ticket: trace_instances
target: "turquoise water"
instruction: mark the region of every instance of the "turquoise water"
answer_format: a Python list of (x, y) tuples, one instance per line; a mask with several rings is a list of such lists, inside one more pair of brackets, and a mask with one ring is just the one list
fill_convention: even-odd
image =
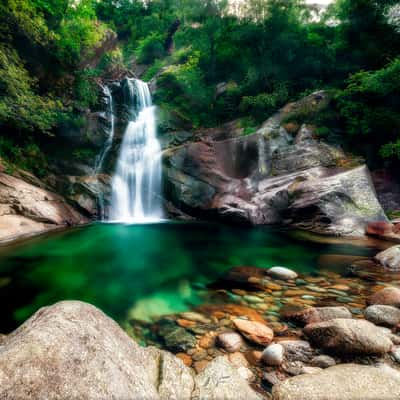
[(16, 327), (39, 308), (63, 299), (77, 299), (93, 303), (114, 318), (121, 321), (129, 314), (137, 319), (172, 312), (182, 311), (201, 301), (198, 289), (231, 267), (242, 265), (265, 267), (283, 265), (305, 273), (311, 273), (316, 270), (318, 256), (325, 253), (346, 254), (367, 254), (368, 250), (347, 246), (336, 246), (318, 245), (294, 240), (283, 232), (264, 228), (243, 228), (201, 223), (169, 223), (138, 225), (104, 224), (99, 223), (84, 227), (33, 239), (21, 244), (0, 248), (0, 297), (1, 303), (0, 332), (8, 332)]

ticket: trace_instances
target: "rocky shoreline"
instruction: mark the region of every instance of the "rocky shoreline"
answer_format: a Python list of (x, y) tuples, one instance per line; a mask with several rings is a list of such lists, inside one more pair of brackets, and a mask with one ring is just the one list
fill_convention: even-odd
[(208, 399), (271, 399), (275, 400), (308, 399), (346, 400), (367, 399), (394, 400), (400, 396), (400, 260), (391, 257), (391, 267), (380, 264), (378, 260), (386, 258), (388, 251), (397, 255), (400, 246), (394, 246), (372, 258), (344, 256), (342, 263), (348, 266), (344, 275), (323, 268), (311, 275), (300, 275), (285, 267), (262, 268), (238, 266), (204, 289), (208, 297), (204, 304), (186, 312), (154, 318), (152, 322), (130, 320), (127, 332), (138, 342), (148, 347), (140, 347), (113, 321), (93, 306), (78, 301), (64, 301), (38, 311), (18, 329), (0, 340), (0, 398), (47, 398)]

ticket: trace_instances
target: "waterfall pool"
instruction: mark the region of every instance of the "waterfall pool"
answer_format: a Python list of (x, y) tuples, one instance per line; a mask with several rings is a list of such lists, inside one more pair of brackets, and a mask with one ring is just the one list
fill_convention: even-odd
[(150, 316), (182, 311), (200, 302), (198, 292), (205, 284), (233, 266), (247, 266), (270, 267), (276, 265), (283, 265), (311, 275), (318, 267), (318, 258), (324, 254), (372, 255), (375, 250), (351, 245), (331, 245), (310, 243), (294, 239), (288, 233), (267, 228), (242, 228), (206, 223), (166, 222), (155, 224), (137, 224), (133, 225), (98, 223), (34, 238), (18, 244), (0, 247), (0, 295), (2, 307), (0, 323), (2, 333), (11, 331), (42, 306), (64, 299), (74, 299), (86, 301), (95, 305), (120, 322), (130, 313), (130, 317), (146, 319)]

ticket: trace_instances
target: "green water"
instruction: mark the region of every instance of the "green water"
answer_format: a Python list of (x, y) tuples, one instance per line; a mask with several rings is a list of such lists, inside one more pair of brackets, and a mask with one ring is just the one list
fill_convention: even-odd
[(182, 311), (200, 302), (199, 288), (216, 277), (222, 272), (234, 266), (245, 265), (264, 267), (283, 265), (305, 273), (312, 273), (317, 267), (317, 256), (326, 253), (365, 254), (369, 251), (347, 246), (335, 246), (319, 245), (296, 241), (284, 233), (265, 228), (242, 228), (200, 223), (163, 223), (142, 225), (96, 224), (34, 239), (22, 244), (0, 248), (0, 297), (1, 303), (0, 332), (8, 332), (20, 324), (40, 307), (65, 299), (78, 299), (94, 304), (117, 320), (123, 320), (129, 311), (131, 316), (141, 318), (172, 312)]

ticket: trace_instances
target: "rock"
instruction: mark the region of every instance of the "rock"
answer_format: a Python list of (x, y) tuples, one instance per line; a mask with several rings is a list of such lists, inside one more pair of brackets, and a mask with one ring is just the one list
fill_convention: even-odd
[[(195, 377), (190, 369), (178, 358), (169, 353), (152, 347), (144, 348), (135, 343), (116, 323), (92, 305), (76, 301), (64, 301), (50, 307), (42, 308), (14, 332), (8, 335), (0, 347), (0, 398), (9, 399), (65, 399), (107, 399), (173, 399), (194, 400), (200, 398), (214, 399), (227, 398), (238, 398), (260, 399), (238, 372), (224, 357), (218, 357), (212, 362), (204, 361), (203, 371)], [(184, 355), (185, 362), (191, 361)]]
[(233, 353), (240, 350), (241, 346), (244, 344), (242, 338), (238, 333), (234, 332), (226, 332), (219, 334), (217, 338), (218, 340), (218, 344), (222, 347), (227, 351)]
[(236, 328), (249, 340), (256, 343), (264, 346), (270, 344), (272, 340), (274, 335), (273, 330), (264, 324), (260, 322), (236, 318), (233, 322)]
[(313, 366), (325, 369), (326, 368), (333, 366), (337, 363), (336, 362), (332, 357), (325, 355), (320, 355), (313, 358), (312, 358), (311, 362), (312, 366)]
[(205, 367), (205, 369), (195, 378), (196, 388), (193, 394), (193, 399), (205, 399), (209, 400), (232, 399), (261, 400), (263, 398), (254, 392), (231, 363), (224, 357), (217, 357)]
[(274, 278), (282, 280), (286, 280), (295, 279), (298, 277), (298, 274), (292, 270), (289, 269), (284, 267), (276, 266), (267, 270), (267, 273)]
[(0, 350), (0, 398), (18, 399), (33, 398), (60, 399), (68, 397), (77, 399), (122, 398), (160, 399), (175, 398), (190, 399), (195, 386), (191, 371), (179, 360), (169, 353), (152, 348), (144, 349), (129, 338), (116, 323), (93, 306), (75, 301), (66, 301), (41, 309), (18, 329), (9, 335)]
[(400, 245), (396, 245), (389, 248), (377, 254), (375, 257), (376, 260), (387, 269), (391, 271), (399, 271), (400, 269)]
[(400, 373), (397, 371), (387, 366), (381, 366), (377, 367), (352, 364), (343, 364), (334, 366), (317, 373), (297, 376), (278, 384), (273, 387), (272, 396), (273, 400), (369, 400), (392, 400), (400, 398)]
[(396, 307), (400, 307), (400, 289), (395, 287), (387, 287), (381, 290), (380, 290), (372, 295), (367, 299), (367, 303), (371, 305), (377, 304), (382, 305), (388, 305)]
[(48, 189), (45, 184), (32, 175), (24, 171), (17, 171), (18, 177), (12, 176), (0, 171), (0, 241), (9, 241), (18, 238), (27, 237), (36, 234), (63, 227), (88, 223), (88, 219), (82, 215), (67, 203), (64, 198), (53, 192)]
[(283, 362), (284, 354), (284, 348), (281, 344), (277, 343), (278, 344), (272, 344), (267, 347), (262, 353), (262, 357), (261, 358), (264, 363), (271, 366), (275, 366), (279, 365)]
[(398, 325), (400, 322), (400, 310), (392, 306), (382, 305), (372, 305), (367, 307), (364, 313), (366, 319), (371, 322), (377, 325), (394, 326)]
[(338, 318), (347, 318), (352, 319), (352, 314), (346, 307), (342, 306), (334, 306), (330, 307), (310, 307), (305, 309), (295, 310), (287, 310), (283, 312), (283, 318), (293, 321), (302, 325), (306, 325), (312, 323), (327, 321)]
[[(285, 115), (291, 115), (292, 111), (301, 108), (300, 104), (308, 103), (314, 95), (324, 97), (321, 91), (285, 107), (266, 121), (253, 135), (211, 135), (205, 132), (200, 141), (186, 143), (163, 151), (163, 166), (166, 197), (175, 207), (195, 218), (210, 218), (242, 224), (262, 225), (269, 224), (283, 224), (325, 234), (363, 236), (368, 221), (388, 221), (377, 199), (367, 166), (362, 165), (351, 168), (341, 166), (351, 162), (340, 149), (317, 140), (313, 140), (305, 130), (310, 128), (305, 126), (302, 133), (295, 142), (282, 125)], [(304, 121), (296, 121), (300, 126)]]
[(298, 362), (296, 361), (305, 362), (309, 362), (313, 354), (312, 349), (308, 341), (301, 340), (283, 340), (278, 343), (283, 346), (286, 360), (292, 362)]
[(176, 352), (184, 352), (191, 348), (195, 346), (197, 342), (196, 338), (185, 329), (179, 326), (173, 321), (163, 319), (158, 322), (159, 326), (158, 334), (164, 339), (166, 347), (170, 350)]
[(388, 352), (392, 348), (393, 344), (387, 335), (380, 328), (369, 322), (364, 320), (342, 319), (334, 319), (329, 321), (310, 324), (305, 327), (303, 331), (313, 344), (316, 346), (338, 354), (382, 354)]

